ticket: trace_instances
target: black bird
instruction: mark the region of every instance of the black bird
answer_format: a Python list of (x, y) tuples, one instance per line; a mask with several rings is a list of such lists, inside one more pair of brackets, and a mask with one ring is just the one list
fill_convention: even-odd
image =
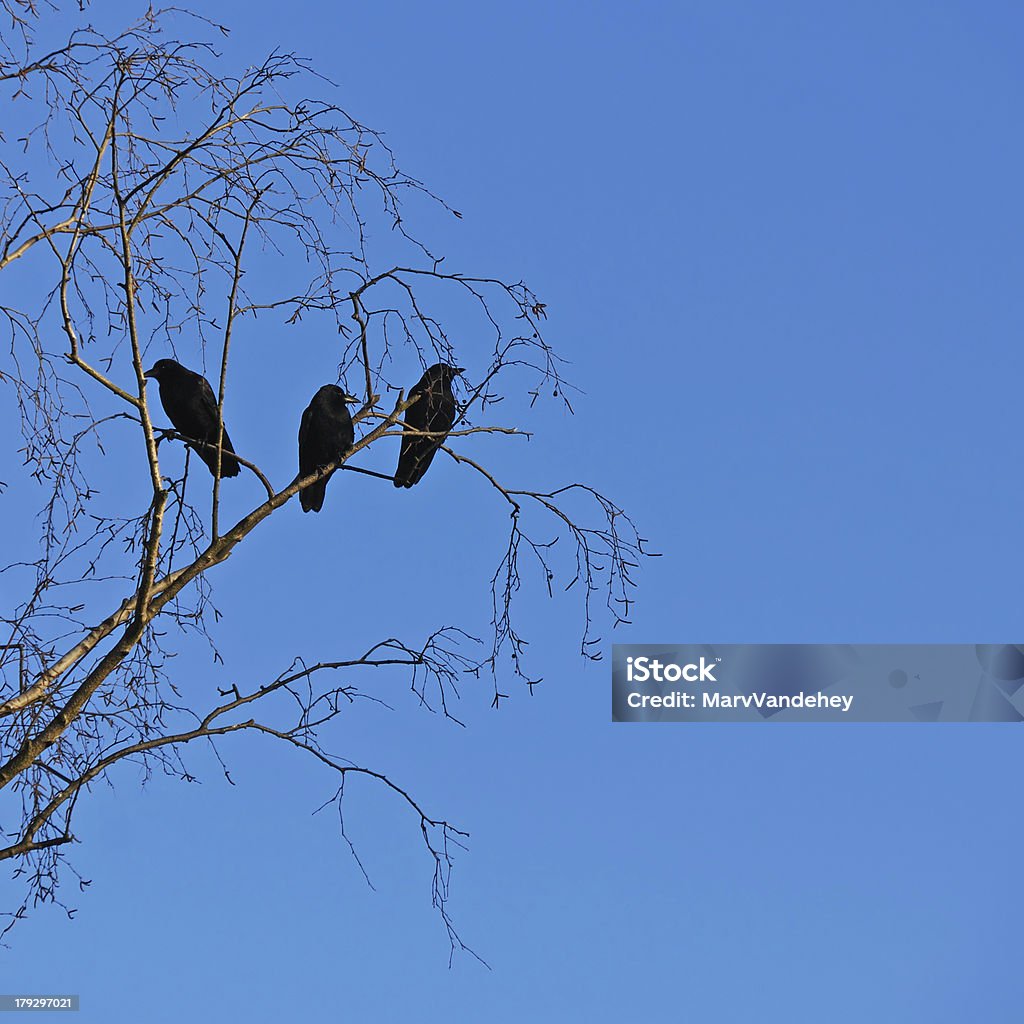
[[(457, 409), (452, 387), (454, 377), (463, 372), (461, 368), (439, 363), (428, 368), (419, 381), (409, 392), (409, 398), (421, 397), (405, 411), (406, 432), (403, 436), (398, 466), (393, 481), (396, 487), (411, 487), (420, 481), (454, 423)], [(439, 435), (435, 437), (419, 436), (408, 431), (428, 431)]]
[[(299, 473), (304, 477), (322, 467), (338, 461), (352, 447), (354, 440), (354, 427), (346, 404), (359, 401), (336, 385), (329, 384), (321, 387), (314, 396), (302, 415), (298, 436), (299, 450)], [(304, 512), (322, 510), (327, 483), (334, 471), (332, 471), (299, 492), (301, 506)]]
[[(161, 404), (176, 430), (190, 441), (200, 443), (192, 446), (215, 476), (217, 467), (217, 446), (220, 427), (216, 397), (209, 383), (203, 376), (188, 369), (171, 359), (159, 359), (144, 376), (158, 380)], [(223, 435), (220, 472), (222, 477), (234, 477), (240, 473), (240, 464), (235, 456), (233, 447), (225, 428)]]

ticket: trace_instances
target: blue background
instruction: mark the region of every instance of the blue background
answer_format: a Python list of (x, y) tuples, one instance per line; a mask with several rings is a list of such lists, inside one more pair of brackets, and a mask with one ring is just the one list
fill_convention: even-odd
[[(206, 3), (203, 12), (233, 27), (226, 54), (244, 66), (275, 46), (309, 54), (356, 117), (386, 131), (403, 164), (464, 213), (462, 222), (427, 218), (423, 231), (456, 267), (527, 279), (549, 304), (550, 330), (582, 391), (571, 419), (550, 402), (532, 418), (529, 449), (493, 447), (493, 463), (516, 483), (593, 482), (628, 506), (663, 557), (644, 566), (639, 606), (617, 642), (999, 642), (1021, 638), (1022, 260), (1021, 11), (1017, 4), (521, 3)], [(473, 833), (456, 869), (451, 908), (463, 936), (494, 969), (458, 956), (451, 971), (415, 820), (373, 785), (352, 783), (347, 824), (376, 889), (367, 889), (328, 812), (310, 815), (334, 784), (300, 756), (250, 739), (222, 744), (236, 787), (200, 751), (201, 787), (155, 779), (142, 792), (126, 767), (81, 808), (75, 863), (92, 887), (63, 894), (79, 911), (73, 924), (48, 907), (17, 928), (0, 967), (4, 990), (80, 992), (84, 1021), (319, 1020), (1001, 1022), (1019, 1020), (1021, 730), (1003, 726), (649, 727), (611, 724), (609, 666), (577, 658), (578, 606), (537, 597), (526, 612), (532, 659), (545, 684), (491, 712), (487, 683), (464, 683), (460, 727), (418, 710), (399, 679), (368, 682), (397, 712), (365, 704), (343, 721), (334, 748), (407, 784), (427, 808)], [(337, 657), (400, 629), (414, 636), (449, 621), (479, 624), (506, 513), (448, 459), (408, 495), (351, 475), (333, 483), (319, 518), (289, 508), (240, 549), (216, 579), (226, 671), (200, 659), (183, 663), (179, 685), (200, 702), (226, 681), (270, 679), (297, 653)], [(305, 326), (288, 381), (255, 370), (273, 357), (282, 329), (263, 320), (247, 363), (252, 401), (232, 400), (230, 425), (287, 480), (299, 409), (333, 371), (333, 339)], [(400, 611), (393, 597), (396, 572), (446, 572), (437, 608)], [(103, 19), (127, 21), (140, 7), (106, 4)], [(285, 431), (266, 410), (280, 401)]]

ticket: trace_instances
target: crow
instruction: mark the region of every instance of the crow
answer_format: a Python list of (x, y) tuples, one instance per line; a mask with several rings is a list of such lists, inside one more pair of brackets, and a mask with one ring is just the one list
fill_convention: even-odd
[[(172, 359), (160, 359), (143, 376), (158, 380), (161, 404), (176, 430), (185, 437), (192, 446), (214, 475), (217, 471), (217, 446), (220, 429), (217, 400), (209, 383), (203, 376), (188, 369)], [(220, 473), (223, 478), (239, 475), (240, 467), (226, 429), (224, 429), (220, 460)]]
[[(395, 487), (412, 487), (421, 479), (454, 424), (457, 408), (452, 389), (452, 382), (455, 376), (462, 373), (462, 368), (439, 363), (428, 368), (419, 381), (409, 392), (409, 398), (420, 397), (405, 411), (405, 427), (397, 469), (393, 479)], [(439, 435), (434, 437), (418, 436), (410, 431), (427, 431)]]
[[(304, 477), (342, 458), (354, 443), (354, 428), (347, 404), (359, 400), (335, 385), (329, 384), (321, 387), (314, 396), (302, 415), (298, 436), (300, 476)], [(299, 494), (301, 506), (304, 512), (321, 510), (328, 481), (333, 474), (333, 470), (322, 478), (306, 486)]]

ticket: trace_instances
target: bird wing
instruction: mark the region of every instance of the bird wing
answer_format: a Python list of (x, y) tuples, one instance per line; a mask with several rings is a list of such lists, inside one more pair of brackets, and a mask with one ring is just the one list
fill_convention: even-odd
[(399, 459), (394, 479), (395, 487), (411, 487), (423, 473), (416, 475), (424, 450), (424, 441), (429, 441), (410, 432), (428, 429), (429, 412), (427, 406), (429, 402), (429, 391), (423, 379), (410, 390), (409, 397), (419, 399), (405, 410), (404, 415), (406, 430), (403, 434)]
[[(201, 375), (190, 371), (192, 386), (188, 388), (189, 393), (182, 403), (186, 411), (187, 426), (181, 426), (171, 417), (180, 431), (188, 436), (211, 445), (216, 445), (220, 428), (217, 399), (208, 381)], [(234, 456), (234, 449), (225, 426), (222, 434), (221, 477), (236, 477), (240, 471), (240, 465)], [(212, 473), (216, 473), (217, 455), (216, 449), (204, 448), (197, 451)]]
[(301, 418), (298, 437), (299, 453), (299, 470), (301, 475), (305, 476), (317, 469), (317, 463), (314, 450), (315, 446), (316, 419), (314, 406), (311, 402), (304, 411)]
[[(299, 471), (301, 476), (306, 476), (314, 472), (320, 464), (318, 439), (319, 427), (315, 398), (304, 411), (301, 418), (298, 438), (299, 444)], [(304, 487), (299, 493), (300, 504), (304, 512), (314, 511), (319, 512), (322, 507), (325, 495), (327, 479), (325, 478)]]
[(355, 439), (354, 426), (351, 415), (346, 407), (337, 420), (337, 427), (335, 439), (337, 456), (340, 457), (349, 451), (353, 446)]
[(201, 404), (203, 408), (212, 419), (216, 421), (218, 410), (218, 405), (217, 398), (211, 386), (206, 378), (196, 373), (197, 381), (197, 402)]
[[(411, 429), (427, 431), (441, 435), (437, 437), (426, 437), (404, 434), (398, 469), (395, 476), (395, 485), (409, 487), (418, 483), (429, 467), (437, 451), (444, 441), (454, 422), (455, 414), (454, 397), (436, 385), (422, 389), (422, 398), (407, 410), (406, 421)], [(421, 412), (415, 417), (409, 415), (420, 406)]]

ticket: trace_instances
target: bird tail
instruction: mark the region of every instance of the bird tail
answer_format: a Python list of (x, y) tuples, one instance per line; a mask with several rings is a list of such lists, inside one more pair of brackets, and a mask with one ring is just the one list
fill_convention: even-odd
[[(240, 472), (240, 465), (238, 461), (225, 445), (221, 455), (220, 476), (226, 478), (238, 476)], [(217, 467), (217, 454), (215, 450), (205, 447), (198, 453), (210, 470), (211, 474), (216, 475)]]
[[(240, 464), (235, 456), (233, 447), (226, 431), (223, 434), (223, 445), (221, 451), (221, 459), (220, 474), (222, 478), (226, 478), (238, 476), (240, 472)], [(209, 443), (195, 449), (210, 470), (211, 474), (216, 475), (217, 469), (216, 437), (209, 439)]]
[(300, 503), (304, 512), (314, 511), (319, 512), (323, 505), (326, 490), (327, 478), (313, 482), (299, 492)]
[(428, 450), (419, 452), (414, 456), (403, 461), (400, 460), (400, 464), (394, 476), (394, 486), (411, 488), (423, 478), (433, 459), (437, 449), (436, 446)]
[(396, 488), (410, 488), (416, 484), (422, 476), (423, 472), (416, 463), (399, 467), (393, 478), (393, 483)]

